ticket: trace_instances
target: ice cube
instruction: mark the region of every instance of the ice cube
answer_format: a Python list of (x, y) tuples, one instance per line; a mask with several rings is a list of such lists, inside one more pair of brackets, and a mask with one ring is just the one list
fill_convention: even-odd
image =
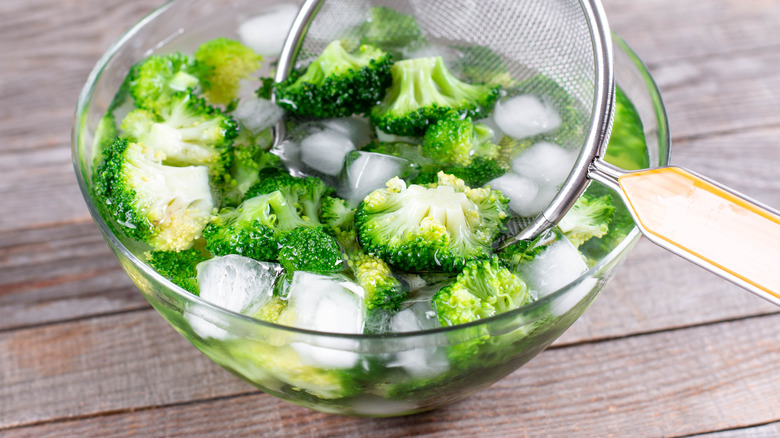
[(356, 148), (350, 139), (344, 135), (338, 132), (330, 130), (324, 130), (315, 133), (303, 139), (300, 143), (300, 153), (301, 161), (310, 168), (329, 176), (337, 176), (342, 169), (345, 157), (350, 152)]
[(338, 194), (347, 200), (351, 206), (355, 207), (370, 193), (377, 189), (385, 187), (387, 182), (394, 177), (402, 175), (405, 169), (410, 163), (404, 159), (383, 154), (359, 151), (348, 152), (345, 162), (345, 168), (341, 175), (339, 183)]
[(549, 244), (546, 249), (531, 260), (522, 264), (518, 268), (518, 272), (527, 284), (532, 293), (539, 298), (549, 295), (575, 280), (588, 269), (587, 264), (575, 246), (567, 238), (560, 238)]
[(533, 95), (523, 94), (500, 101), (496, 104), (493, 117), (500, 130), (509, 136), (518, 139), (530, 137), (555, 129), (561, 124), (561, 118), (552, 106)]
[(539, 206), (539, 202), (535, 202), (539, 193), (539, 187), (538, 183), (526, 177), (509, 172), (487, 183), (493, 189), (498, 190), (510, 199), (509, 207), (515, 213), (521, 216), (527, 217), (531, 217), (535, 216), (543, 210), (546, 204)]
[[(395, 358), (387, 363), (389, 367), (401, 367), (411, 376), (417, 378), (431, 377), (446, 371), (449, 365), (445, 352), (434, 345), (419, 345), (412, 339), (400, 339), (402, 344), (409, 348), (395, 354)], [(417, 302), (396, 314), (390, 322), (390, 330), (395, 333), (414, 332), (436, 328), (440, 326), (438, 318), (430, 300)]]
[(242, 43), (259, 53), (267, 57), (271, 57), (279, 55), (289, 30), (299, 10), (299, 6), (294, 3), (281, 3), (276, 5), (266, 13), (251, 18), (240, 24), (237, 31), (240, 39)]
[(420, 138), (400, 136), (393, 134), (387, 133), (383, 131), (377, 127), (375, 131), (378, 142), (391, 143), (400, 142), (404, 143), (413, 144), (417, 144), (421, 143)]
[(371, 140), (372, 129), (367, 120), (357, 117), (347, 117), (343, 118), (339, 118), (324, 120), (322, 125), (325, 129), (337, 132), (350, 139), (355, 147), (361, 147), (369, 143)]
[[(297, 271), (293, 276), (288, 291), (288, 304), (280, 316), (279, 322), (291, 326), (320, 332), (354, 334), (363, 333), (365, 321), (365, 310), (363, 300), (363, 288), (338, 276), (329, 276)], [(349, 368), (354, 366), (359, 358), (358, 354), (350, 350), (354, 347), (354, 341), (335, 338), (318, 340), (318, 346), (305, 342), (294, 342), (289, 345), (300, 355), (302, 363), (328, 368)], [(333, 345), (322, 343), (333, 341)]]
[(231, 115), (245, 127), (255, 134), (275, 125), (282, 117), (284, 113), (283, 109), (274, 103), (266, 99), (259, 98), (241, 99), (238, 106)]
[(231, 311), (246, 314), (251, 314), (255, 312), (271, 299), (276, 281), (283, 272), (281, 266), (275, 263), (263, 262), (239, 255), (229, 255), (210, 259), (197, 265), (197, 278), (200, 291), (200, 297), (204, 300)]
[(514, 159), (511, 165), (512, 169), (516, 174), (525, 176), (532, 179), (542, 185), (560, 186), (563, 183), (570, 172), (577, 158), (577, 151), (569, 150), (550, 142), (540, 142), (533, 145), (521, 153), (518, 157)]

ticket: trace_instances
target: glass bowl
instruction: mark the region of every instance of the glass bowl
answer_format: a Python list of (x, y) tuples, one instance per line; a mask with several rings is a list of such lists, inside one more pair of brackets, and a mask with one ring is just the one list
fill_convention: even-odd
[[(114, 234), (95, 204), (90, 169), (93, 164), (93, 138), (101, 120), (131, 65), (154, 52), (191, 51), (201, 42), (219, 36), (237, 38), (236, 29), (243, 20), (274, 10), (276, 3), (253, 0), (233, 0), (228, 2), (200, 1), (172, 1), (147, 16), (120, 38), (97, 63), (82, 91), (76, 110), (72, 141), (74, 165), (81, 190), (92, 217), (125, 271), (151, 304), (179, 333), (215, 362), (259, 389), (285, 400), (320, 411), (361, 416), (397, 416), (425, 411), (456, 401), (499, 380), (533, 358), (560, 336), (585, 310), (618, 269), (640, 236), (636, 227), (612, 251), (597, 260), (588, 271), (558, 291), (521, 308), (469, 324), (416, 332), (380, 335), (351, 335), (322, 333), (276, 325), (224, 310), (174, 285), (151, 269), (139, 256), (139, 248)], [(667, 121), (660, 95), (645, 66), (620, 38), (614, 37), (617, 81), (641, 114), (652, 165), (666, 165), (670, 146)]]

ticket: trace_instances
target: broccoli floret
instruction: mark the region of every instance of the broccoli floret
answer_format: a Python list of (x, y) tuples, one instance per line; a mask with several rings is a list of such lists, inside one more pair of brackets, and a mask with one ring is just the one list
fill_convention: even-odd
[(454, 282), (440, 290), (434, 295), (433, 300), (439, 321), (443, 327), (466, 323), (493, 316), (506, 311), (517, 308), (531, 301), (531, 296), (524, 281), (504, 267), (496, 256), (489, 259), (468, 262)]
[(196, 295), (199, 293), (196, 267), (199, 263), (209, 259), (210, 255), (202, 250), (194, 248), (178, 251), (150, 251), (145, 254), (148, 263), (160, 274), (184, 289)]
[(230, 205), (237, 205), (243, 199), (248, 190), (262, 179), (285, 174), (284, 166), (279, 156), (267, 151), (272, 141), (272, 134), (270, 129), (262, 131), (257, 135), (253, 135), (248, 129), (241, 128), (231, 150), (232, 161), (229, 173), (230, 177), (229, 183), (225, 189), (225, 200)]
[(373, 45), (393, 54), (400, 59), (403, 52), (413, 51), (427, 42), (413, 16), (401, 13), (386, 7), (374, 7), (369, 10), (369, 19), (359, 27), (358, 32), (361, 37), (361, 43)]
[(213, 176), (223, 177), (231, 161), (230, 147), (237, 134), (237, 124), (232, 118), (207, 105), (204, 100), (184, 92), (172, 94), (168, 105), (159, 109), (157, 113), (142, 109), (133, 110), (123, 119), (121, 128), (129, 138), (150, 147), (161, 159), (164, 164), (175, 166), (209, 166)]
[(486, 125), (479, 123), (473, 123), (470, 117), (462, 118), (455, 115), (438, 121), (425, 132), (423, 142), (423, 151), (425, 155), (442, 163), (468, 167), (477, 156), (495, 160), (498, 155), (498, 146), (492, 143), (493, 131)]
[(206, 248), (212, 253), (218, 256), (237, 254), (252, 258), (261, 261), (267, 261), (276, 260), (278, 255), (277, 230), (277, 211), (297, 218), (297, 214), (287, 205), (283, 196), (278, 190), (269, 194), (261, 195), (247, 199), (234, 209), (230, 208), (223, 209), (203, 230), (203, 236), (206, 241)]
[(500, 260), (513, 271), (517, 271), (518, 267), (532, 260), (545, 251), (549, 245), (564, 238), (563, 234), (558, 227), (554, 227), (542, 233), (533, 240), (518, 240), (500, 251), (499, 256)]
[(300, 226), (320, 226), (319, 217), (321, 199), (331, 193), (332, 189), (318, 178), (314, 177), (298, 178), (285, 174), (262, 180), (250, 188), (246, 195), (246, 199), (262, 194), (270, 193), (279, 190), (284, 198), (289, 210), (294, 211), (295, 215), (291, 213), (282, 217), (279, 212), (276, 212), (279, 223), (278, 228), (285, 233)]
[(636, 108), (621, 88), (616, 87), (615, 106), (614, 118), (610, 137), (604, 158), (608, 162), (614, 165), (627, 170), (637, 170), (649, 167), (649, 160), (641, 117)]
[(354, 222), (354, 216), (355, 210), (348, 207), (346, 201), (339, 198), (327, 197), (323, 199), (321, 216), (324, 223), (328, 225), (342, 247), (344, 251), (347, 264), (354, 276), (356, 282), (365, 290), (364, 302), (368, 311), (367, 319), (380, 310), (397, 311), (409, 294), (393, 274), (391, 269), (385, 261), (375, 256), (365, 253), (356, 240), (356, 232)]
[(378, 256), (392, 265), (409, 271), (425, 271), (458, 272), (468, 261), (489, 256), (492, 252), (491, 244), (501, 230), (508, 215), (508, 200), (502, 193), (485, 188), (468, 188), (461, 179), (439, 172), (437, 183), (428, 185), (407, 185), (397, 177), (387, 182), (387, 188), (374, 191), (365, 198), (356, 211), (355, 220), (359, 240), (366, 252)]
[(276, 85), (275, 92), (278, 104), (295, 114), (324, 118), (349, 116), (355, 114), (364, 114), (374, 105), (382, 99), (386, 88), (390, 86), (391, 79), (390, 70), (392, 63), (392, 56), (381, 50), (369, 45), (363, 45), (353, 54), (346, 50), (342, 41), (337, 40), (330, 43), (318, 58), (311, 63), (305, 70), (297, 70), (286, 80)]
[(190, 248), (212, 216), (214, 205), (208, 178), (208, 169), (202, 166), (184, 167), (165, 166), (150, 148), (138, 143), (131, 143), (127, 139), (117, 138), (104, 152), (104, 159), (94, 172), (95, 190), (98, 199), (104, 199), (106, 208), (128, 237), (147, 242), (156, 250), (182, 250)]
[(178, 92), (186, 92), (199, 93), (203, 85), (201, 79), (207, 69), (193, 57), (179, 53), (164, 55), (153, 55), (131, 67), (127, 80), (129, 92), (133, 97), (137, 107), (155, 112), (169, 106), (171, 97)]
[(271, 100), (273, 92), (275, 86), (275, 82), (273, 78), (267, 77), (261, 77), (260, 79), (261, 83), (260, 87), (256, 88), (255, 94), (260, 98), (268, 100)]
[(518, 82), (512, 77), (508, 67), (504, 60), (500, 55), (488, 48), (483, 46), (462, 46), (457, 48), (461, 54), (461, 58), (459, 60), (460, 70), (465, 78), (469, 81), (491, 85), (498, 85), (505, 89), (511, 89), (517, 86)]
[(208, 41), (201, 45), (194, 54), (195, 60), (205, 68), (204, 81), (204, 97), (213, 104), (228, 105), (237, 98), (240, 81), (259, 69), (263, 57), (249, 48), (237, 41), (222, 37)]
[(421, 136), (429, 126), (448, 116), (453, 112), (461, 116), (469, 116), (477, 119), (486, 117), (499, 95), (498, 87), (469, 84), (459, 80), (449, 72), (441, 57), (429, 57), (404, 60), (397, 62), (391, 66), (392, 84), (381, 103), (371, 109), (370, 121), (381, 130), (387, 133), (405, 136)]
[(503, 167), (495, 160), (484, 157), (478, 156), (473, 159), (471, 164), (467, 166), (453, 166), (445, 168), (443, 171), (463, 180), (469, 187), (479, 187), (503, 175), (507, 172), (507, 168)]
[(611, 199), (612, 204), (615, 208), (612, 218), (608, 225), (608, 232), (599, 238), (586, 240), (579, 248), (580, 252), (591, 266), (600, 260), (610, 252), (621, 242), (625, 239), (635, 226), (634, 220), (618, 194), (602, 185), (597, 183), (591, 183), (584, 194), (596, 197), (609, 196)]
[(558, 226), (564, 234), (575, 247), (579, 247), (584, 242), (594, 237), (601, 237), (608, 232), (608, 225), (612, 218), (615, 209), (609, 195), (598, 197), (586, 193), (581, 196), (577, 200), (573, 206), (559, 222)]
[(335, 239), (325, 231), (325, 227), (301, 227), (293, 230), (283, 236), (279, 241), (279, 262), (288, 272), (299, 271), (305, 271), (323, 274), (338, 272), (342, 270), (342, 258), (339, 246)]

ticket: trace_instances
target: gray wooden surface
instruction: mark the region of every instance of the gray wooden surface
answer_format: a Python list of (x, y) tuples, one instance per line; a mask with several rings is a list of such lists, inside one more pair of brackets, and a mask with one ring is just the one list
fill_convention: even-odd
[[(77, 93), (100, 54), (128, 27), (159, 4), (160, 0), (3, 0), (0, 4), (0, 258), (0, 436), (177, 436), (181, 435), (336, 436), (704, 436), (718, 438), (780, 436), (780, 310), (643, 241), (593, 306), (552, 348), (509, 377), (459, 403), (435, 412), (397, 419), (361, 419), (321, 414), (282, 402), (246, 385), (202, 356), (153, 312), (123, 273), (91, 222), (76, 185), (70, 160), (69, 135)], [(780, 0), (604, 0), (611, 24), (646, 62), (659, 84), (668, 109), (674, 145), (673, 162), (696, 170), (770, 205), (780, 207), (780, 147), (780, 60)]]

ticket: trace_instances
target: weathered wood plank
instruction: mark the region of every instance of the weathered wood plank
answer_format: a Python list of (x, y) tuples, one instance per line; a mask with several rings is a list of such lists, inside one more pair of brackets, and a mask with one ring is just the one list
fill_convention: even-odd
[(0, 330), (71, 319), (93, 315), (148, 307), (147, 303), (128, 278), (101, 237), (96, 226), (88, 221), (32, 229), (25, 232), (0, 232)]
[[(457, 404), (428, 414), (396, 419), (368, 420), (314, 413), (284, 403), (262, 394), (228, 397), (247, 390), (237, 379), (217, 370), (169, 330), (163, 330), (150, 312), (141, 312), (131, 328), (129, 319), (105, 318), (88, 323), (71, 324), (0, 337), (2, 356), (2, 370), (11, 377), (0, 393), (16, 423), (5, 421), (3, 427), (104, 411), (107, 415), (13, 430), (12, 436), (172, 436), (223, 434), (277, 436), (446, 436), (456, 428), (461, 436), (675, 436), (761, 424), (780, 419), (780, 388), (775, 366), (780, 357), (780, 342), (775, 334), (780, 315), (549, 350), (511, 376)], [(47, 395), (41, 393), (62, 379), (74, 379), (70, 387), (79, 389), (80, 406), (65, 402), (59, 392)], [(220, 395), (229, 398), (137, 411), (133, 410), (165, 403), (190, 402)], [(60, 356), (61, 366), (34, 360)], [(97, 372), (102, 376), (99, 381), (85, 377)], [(19, 343), (46, 348), (20, 348)], [(113, 344), (110, 354), (99, 350)]]
[(611, 28), (628, 41), (646, 62), (657, 64), (684, 58), (712, 56), (763, 50), (775, 52), (780, 44), (780, 36), (776, 31), (776, 23), (780, 22), (780, 4), (772, 0), (756, 0), (748, 2), (736, 0), (687, 1), (665, 0), (639, 1), (630, 0), (603, 0)]

